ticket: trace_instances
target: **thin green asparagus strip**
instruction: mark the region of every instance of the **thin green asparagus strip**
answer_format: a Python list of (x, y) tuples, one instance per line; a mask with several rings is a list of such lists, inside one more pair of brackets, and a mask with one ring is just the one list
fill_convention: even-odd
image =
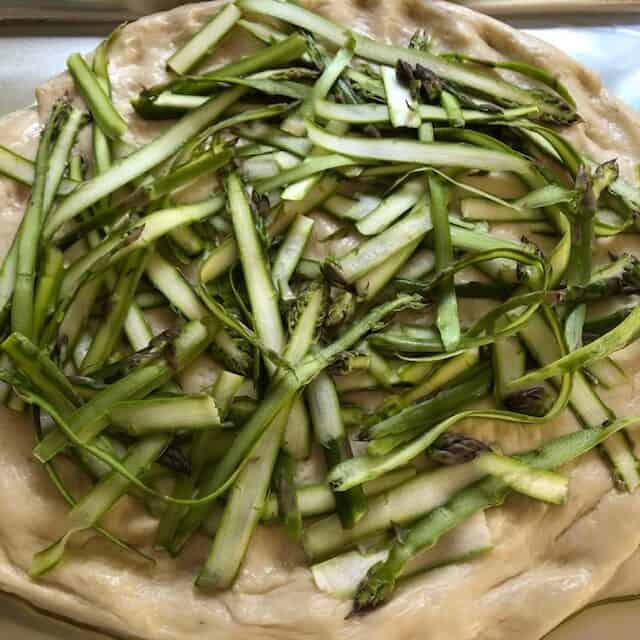
[(476, 458), (473, 463), (484, 473), (500, 479), (513, 490), (527, 496), (553, 504), (561, 504), (566, 501), (568, 493), (568, 478), (552, 471), (537, 469), (516, 458), (506, 456), (492, 452), (485, 452)]
[(207, 560), (195, 582), (198, 587), (207, 591), (228, 589), (232, 584), (248, 547), (253, 532), (259, 521), (264, 508), (271, 476), (288, 418), (288, 411), (283, 410), (276, 417), (274, 422), (260, 438), (250, 460), (232, 488), (219, 526)]
[[(307, 386), (306, 397), (308, 403), (316, 437), (323, 449), (327, 467), (331, 468), (344, 460), (349, 459), (353, 456), (350, 444), (342, 422), (338, 397), (334, 384), (327, 372), (322, 372)], [(362, 488), (358, 487), (351, 491), (335, 496), (336, 508), (342, 524), (346, 529), (352, 528), (364, 515), (367, 509), (365, 496)]]
[(406, 182), (384, 199), (375, 209), (356, 222), (357, 230), (364, 235), (376, 235), (382, 232), (399, 217), (414, 206), (425, 192), (424, 181), (420, 179), (413, 179)]
[[(336, 503), (334, 495), (325, 484), (312, 484), (296, 487), (296, 498), (303, 518), (321, 515), (335, 511)], [(372, 497), (396, 487), (415, 477), (417, 473), (416, 467), (410, 466), (403, 469), (399, 469), (378, 479), (371, 483), (367, 483), (362, 486), (364, 493), (367, 497)], [(279, 510), (277, 497), (272, 495), (268, 498), (262, 518), (267, 521), (276, 519), (279, 514)]]
[[(71, 430), (76, 433), (79, 440), (87, 444), (109, 425), (108, 413), (117, 402), (144, 397), (170, 380), (174, 374), (192, 362), (210, 344), (217, 327), (209, 328), (197, 321), (192, 321), (184, 327), (174, 343), (174, 353), (170, 361), (162, 357), (156, 362), (141, 368), (107, 387), (79, 409), (70, 419), (69, 424)], [(34, 450), (35, 458), (46, 463), (67, 447), (68, 441), (63, 432), (57, 430), (47, 435)]]
[(380, 234), (366, 241), (344, 256), (328, 264), (332, 272), (338, 280), (347, 283), (352, 283), (383, 263), (399, 250), (421, 238), (432, 228), (429, 205), (422, 199), (407, 216)]
[(71, 108), (67, 119), (64, 125), (61, 129), (51, 151), (49, 165), (43, 197), (43, 214), (45, 218), (50, 211), (56, 195), (59, 194), (61, 185), (71, 150), (75, 142), (80, 129), (84, 123), (84, 115), (79, 109)]
[[(146, 275), (152, 283), (170, 302), (172, 306), (190, 320), (208, 322), (211, 318), (211, 314), (198, 297), (193, 288), (189, 285), (180, 271), (157, 252), (153, 252), (148, 260), (146, 268)], [(225, 328), (220, 328), (213, 339), (215, 345), (234, 368), (240, 371), (244, 371), (249, 367), (248, 355), (234, 341)]]
[(636, 338), (640, 324), (640, 310), (636, 308), (615, 328), (592, 342), (572, 352), (561, 357), (547, 365), (526, 374), (512, 382), (513, 387), (524, 387), (563, 374), (577, 370), (601, 359), (623, 348)]
[(218, 85), (218, 77), (239, 77), (289, 63), (299, 59), (305, 50), (305, 40), (303, 36), (297, 33), (287, 37), (280, 41), (259, 50), (255, 53), (245, 57), (238, 61), (225, 64), (204, 75), (198, 76), (181, 78), (163, 85), (154, 87), (141, 95), (151, 97), (159, 95), (165, 92), (172, 92), (183, 95), (209, 95)]
[(59, 244), (66, 246), (84, 236), (86, 232), (104, 226), (125, 215), (132, 209), (141, 208), (156, 202), (166, 195), (178, 193), (190, 185), (193, 181), (226, 165), (232, 157), (232, 153), (227, 150), (219, 152), (214, 149), (197, 156), (191, 160), (182, 164), (167, 174), (159, 176), (147, 184), (143, 184), (129, 196), (102, 211), (85, 221), (70, 225), (60, 234), (56, 238)]
[[(226, 184), (230, 210), (241, 263), (245, 274), (249, 298), (253, 314), (256, 333), (266, 348), (281, 354), (285, 344), (284, 332), (278, 306), (278, 296), (275, 290), (254, 224), (248, 201), (241, 181), (237, 174), (232, 174), (227, 177)], [(306, 433), (309, 427), (308, 420), (304, 406), (296, 402), (292, 408), (285, 440), (287, 448), (296, 447), (289, 452), (296, 458), (303, 458), (308, 455), (309, 439)]]
[(267, 348), (281, 353), (285, 343), (284, 333), (277, 303), (277, 297), (266, 264), (266, 259), (262, 250), (243, 185), (237, 174), (230, 174), (226, 181), (226, 186), (235, 235), (238, 245), (240, 258), (246, 277), (249, 297), (254, 315), (256, 332)]
[[(35, 179), (30, 198), (18, 233), (15, 269), (15, 280), (11, 313), (11, 330), (20, 332), (28, 338), (32, 338), (34, 326), (33, 309), (35, 291), (36, 265), (43, 221), (47, 212), (43, 209), (47, 177), (50, 166), (51, 143), (68, 112), (68, 105), (59, 101), (54, 107), (40, 140), (37, 153)], [(7, 268), (7, 286), (10, 286), (9, 278), (12, 270), (10, 263)]]
[[(220, 373), (212, 389), (211, 393), (217, 407), (220, 420), (225, 420), (231, 410), (232, 404), (241, 387), (245, 380), (243, 376), (225, 370)], [(216, 447), (218, 436), (217, 431), (199, 433), (194, 443), (191, 454), (191, 459), (194, 477), (199, 479), (204, 471), (210, 451)], [(177, 551), (172, 546), (172, 551)]]
[(137, 437), (142, 437), (159, 432), (171, 432), (183, 430), (203, 430), (222, 427), (221, 419), (215, 403), (212, 397), (205, 395), (197, 395), (161, 398), (152, 398), (144, 400), (119, 402), (110, 410), (110, 418), (113, 425), (131, 435)]
[[(354, 600), (354, 611), (363, 612), (381, 605), (391, 596), (398, 578), (409, 560), (419, 552), (433, 546), (446, 532), (450, 531), (479, 511), (502, 504), (510, 491), (510, 487), (502, 480), (490, 477), (459, 492), (443, 505), (444, 508), (435, 509), (411, 526), (402, 541), (394, 544), (387, 560), (373, 567), (359, 587)], [(541, 470), (557, 468), (584, 454), (606, 440), (610, 436), (625, 428), (637, 426), (639, 418), (629, 418), (616, 421), (607, 427), (587, 429), (566, 435), (550, 441), (539, 448), (519, 457), (521, 461)]]
[(198, 65), (215, 47), (222, 38), (227, 34), (242, 15), (234, 4), (228, 4), (207, 23), (178, 50), (170, 58), (167, 63), (168, 68), (180, 75), (185, 74)]
[(360, 437), (371, 440), (420, 428), (424, 431), (459, 410), (467, 404), (485, 397), (490, 392), (493, 376), (491, 368), (483, 365), (476, 365), (475, 370), (471, 370), (466, 374), (470, 376), (468, 380), (449, 388), (445, 388), (437, 394), (402, 410), (398, 413), (367, 428), (361, 432)]
[(460, 201), (460, 212), (465, 220), (477, 221), (484, 220), (492, 222), (520, 222), (541, 221), (546, 219), (543, 212), (537, 209), (523, 209), (518, 211), (511, 207), (507, 207), (479, 198), (465, 198)]
[(533, 176), (532, 165), (526, 160), (511, 153), (461, 145), (435, 142), (427, 144), (404, 139), (369, 139), (334, 135), (308, 121), (307, 129), (310, 140), (315, 144), (337, 154), (354, 158), (401, 163), (407, 162), (438, 167), (442, 166), (475, 169), (483, 169), (489, 171), (512, 171), (526, 178)]
[[(22, 184), (29, 186), (33, 186), (35, 175), (35, 166), (33, 162), (12, 150), (0, 145), (0, 175), (8, 177)], [(58, 195), (67, 195), (75, 189), (78, 185), (75, 181), (67, 179), (62, 179), (59, 186), (58, 191)]]
[[(407, 564), (402, 574), (403, 578), (435, 568), (469, 560), (492, 549), (492, 538), (484, 513), (478, 513), (447, 534), (443, 536), (436, 547), (418, 555)], [(389, 554), (389, 548), (362, 554), (356, 550), (348, 552), (312, 566), (312, 572), (316, 586), (319, 590), (341, 600), (352, 598), (355, 594), (359, 585), (373, 566), (386, 560)]]
[(241, 86), (229, 90), (210, 100), (200, 108), (189, 114), (153, 141), (112, 166), (108, 171), (86, 182), (63, 201), (47, 220), (44, 230), (44, 238), (49, 239), (62, 224), (78, 215), (97, 202), (132, 181), (141, 176), (172, 156), (190, 139), (201, 131), (217, 118), (225, 110), (245, 94), (247, 90)]
[(357, 160), (338, 154), (331, 154), (319, 156), (311, 156), (296, 167), (282, 172), (273, 177), (260, 180), (255, 183), (255, 188), (262, 193), (268, 193), (286, 185), (291, 185), (311, 176), (317, 175), (329, 170), (358, 164)]
[[(319, 286), (311, 286), (303, 302), (304, 306), (286, 348), (284, 356), (293, 364), (302, 359), (306, 354), (316, 335), (318, 322), (321, 316), (324, 297), (324, 290)], [(206, 518), (209, 509), (206, 504), (201, 507), (192, 509), (188, 512), (177, 531), (172, 550), (175, 552), (183, 547), (186, 542), (194, 532), (198, 530)], [(200, 493), (206, 494), (210, 486), (215, 486), (216, 481), (217, 468), (211, 467), (202, 478)], [(260, 409), (260, 404), (251, 411), (245, 424), (249, 423)], [(273, 418), (266, 418), (262, 428), (267, 428), (269, 423), (273, 422)], [(221, 391), (216, 384), (214, 392)], [(289, 410), (285, 403), (285, 409)]]
[(67, 66), (94, 119), (102, 131), (108, 138), (116, 140), (124, 136), (127, 130), (127, 124), (118, 112), (96, 76), (79, 53), (73, 53), (67, 60)]
[[(292, 423), (290, 410), (295, 404), (285, 403), (254, 448), (249, 463), (241, 472), (232, 490), (207, 561), (195, 584), (205, 589), (217, 589), (229, 587), (235, 576), (245, 553), (253, 531), (264, 509), (269, 483), (283, 438), (285, 447), (291, 447), (287, 440), (287, 431)], [(321, 288), (311, 288), (308, 293), (305, 307), (284, 353), (284, 357), (293, 364), (298, 363), (309, 350), (314, 336), (323, 296)], [(299, 525), (299, 510), (296, 505), (294, 525)], [(214, 472), (205, 482), (216, 477)], [(224, 555), (219, 554), (221, 548), (225, 549)], [(246, 519), (246, 512), (253, 515)]]
[(447, 91), (442, 91), (440, 96), (441, 104), (447, 115), (447, 119), (451, 127), (465, 127), (465, 121), (459, 101), (453, 94)]
[(69, 381), (48, 356), (26, 337), (18, 333), (12, 333), (1, 345), (2, 351), (10, 356), (14, 364), (49, 401), (55, 404), (56, 408), (65, 416), (73, 415), (76, 407), (79, 403), (79, 399)]
[(382, 264), (370, 271), (355, 282), (355, 288), (358, 295), (365, 300), (373, 300), (392, 280), (398, 273), (408, 262), (422, 240), (417, 239), (398, 251), (394, 254)]
[[(325, 120), (336, 121), (352, 124), (383, 124), (391, 121), (389, 109), (386, 105), (376, 103), (344, 104), (318, 99), (314, 101), (314, 113)], [(460, 110), (466, 123), (491, 123), (517, 119), (538, 113), (538, 108), (534, 106), (507, 109), (493, 113), (466, 109)], [(424, 121), (423, 125), (428, 128), (433, 126), (432, 122), (445, 123), (450, 120), (445, 109), (437, 106), (420, 104), (417, 108), (417, 115)], [(433, 142), (432, 138), (421, 141), (426, 142)]]
[(110, 301), (110, 306), (103, 322), (92, 340), (91, 345), (82, 363), (81, 374), (89, 375), (102, 367), (111, 355), (124, 327), (135, 293), (149, 257), (149, 252), (145, 250), (140, 251), (132, 253), (124, 263), (120, 277), (113, 291)]
[[(434, 229), (435, 261), (436, 273), (446, 269), (453, 261), (453, 249), (448, 216), (447, 191), (438, 176), (429, 173), (428, 181), (431, 205), (431, 213)], [(452, 351), (456, 349), (461, 337), (460, 322), (458, 316), (458, 307), (453, 278), (451, 277), (439, 286), (439, 297), (436, 323), (438, 327), (443, 345), (446, 351)]]
[(393, 127), (404, 127), (417, 128), (421, 125), (421, 120), (416, 97), (412, 95), (410, 89), (404, 86), (398, 79), (396, 69), (387, 66), (383, 66), (380, 71), (385, 91), (389, 114), (389, 118)]
[[(129, 489), (131, 485), (129, 480), (114, 470), (110, 473), (87, 494), (83, 499), (78, 502), (68, 514), (67, 523), (67, 531), (64, 536), (48, 547), (36, 554), (33, 559), (30, 571), (31, 577), (40, 577), (53, 569), (62, 559), (68, 540), (77, 533), (94, 526), (101, 518)], [(156, 435), (142, 440), (131, 447), (123, 464), (130, 473), (137, 476), (141, 475), (159, 456), (166, 447), (169, 441), (168, 437), (164, 435)]]
[(215, 196), (198, 203), (165, 209), (152, 213), (139, 221), (135, 222), (123, 231), (119, 231), (106, 239), (72, 264), (66, 272), (61, 289), (61, 296), (66, 296), (75, 290), (82, 278), (87, 272), (97, 268), (110, 266), (128, 255), (132, 252), (149, 246), (158, 238), (183, 225), (189, 224), (208, 217), (220, 210), (224, 204), (224, 198), (220, 196)]
[(355, 527), (349, 530), (343, 529), (337, 514), (332, 514), (309, 525), (304, 534), (304, 547), (308, 556), (314, 561), (328, 557), (338, 552), (352, 548), (362, 539), (392, 528), (396, 525), (403, 526), (444, 503), (458, 491), (480, 479), (484, 474), (471, 463), (442, 467), (434, 471), (427, 471), (419, 474), (414, 478), (369, 500), (369, 508), (367, 513)]
[(570, 375), (565, 375), (563, 379), (563, 385), (553, 405), (544, 416), (538, 417), (510, 411), (494, 410), (469, 410), (460, 412), (444, 420), (422, 435), (396, 451), (387, 455), (374, 457), (364, 456), (343, 462), (335, 467), (328, 475), (329, 486), (336, 491), (344, 490), (371, 480), (394, 469), (407, 464), (428, 447), (441, 435), (460, 421), (469, 418), (484, 418), (524, 423), (539, 424), (544, 423), (562, 411), (568, 403), (572, 380)]
[(249, 420), (244, 425), (231, 447), (215, 469), (213, 474), (201, 485), (200, 492), (204, 494), (213, 493), (228, 480), (246, 457), (262, 434), (269, 428), (277, 414), (288, 406), (298, 393), (303, 388), (317, 375), (326, 368), (333, 358), (356, 343), (382, 319), (389, 314), (416, 302), (416, 297), (400, 296), (394, 300), (379, 306), (353, 325), (337, 340), (317, 353), (313, 353), (307, 356), (291, 371), (284, 372), (281, 378), (274, 380), (264, 397)]
[(314, 225), (314, 220), (304, 216), (298, 216), (291, 226), (282, 244), (279, 249), (272, 268), (272, 276), (275, 287), (283, 300), (288, 301), (295, 299), (295, 294), (290, 286), (289, 281), (292, 276), (310, 238)]
[[(582, 372), (576, 371), (573, 375), (573, 384), (568, 398), (574, 412), (584, 427), (596, 427), (607, 423), (616, 417), (603, 403)], [(530, 352), (540, 365), (555, 361), (567, 353), (563, 345), (553, 338), (553, 329), (540, 314), (535, 314), (520, 332), (520, 336)], [(640, 481), (637, 465), (623, 434), (615, 434), (603, 444), (603, 449), (611, 461), (615, 471), (629, 491), (633, 491)], [(507, 386), (507, 391), (513, 391), (515, 386), (514, 382)]]
[(489, 96), (501, 104), (503, 102), (538, 106), (546, 116), (563, 121), (571, 121), (575, 114), (568, 105), (561, 100), (546, 102), (535, 92), (521, 89), (512, 84), (466, 68), (463, 64), (448, 61), (441, 57), (426, 51), (402, 48), (376, 42), (366, 36), (347, 32), (342, 27), (299, 6), (287, 3), (281, 4), (274, 0), (242, 0), (237, 4), (242, 10), (264, 14), (280, 19), (307, 30), (337, 46), (344, 46), (350, 36), (355, 39), (355, 55), (383, 64), (395, 65), (399, 59), (412, 64), (421, 64), (445, 79)]
[(56, 247), (46, 247), (36, 288), (34, 303), (33, 320), (33, 335), (36, 340), (38, 339), (45, 323), (55, 310), (55, 305), (62, 279), (64, 268), (64, 256)]

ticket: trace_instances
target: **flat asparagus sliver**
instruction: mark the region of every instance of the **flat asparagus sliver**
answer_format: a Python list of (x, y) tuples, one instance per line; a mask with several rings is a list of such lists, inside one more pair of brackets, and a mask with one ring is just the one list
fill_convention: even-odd
[(205, 430), (221, 426), (221, 420), (215, 402), (209, 395), (187, 396), (151, 399), (118, 403), (110, 411), (111, 422), (116, 427), (124, 430), (129, 434), (140, 437), (151, 433), (167, 431), (172, 432), (183, 430)]

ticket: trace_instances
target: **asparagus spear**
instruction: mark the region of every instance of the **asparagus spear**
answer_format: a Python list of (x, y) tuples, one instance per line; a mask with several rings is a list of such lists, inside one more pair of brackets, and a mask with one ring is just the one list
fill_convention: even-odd
[(193, 37), (171, 56), (166, 65), (180, 75), (187, 73), (200, 63), (202, 59), (210, 53), (221, 39), (225, 36), (242, 15), (234, 4), (227, 5), (197, 32)]
[[(440, 179), (435, 175), (429, 174), (428, 179), (432, 217), (434, 227), (435, 265), (436, 272), (446, 269), (453, 260), (453, 249), (449, 225), (447, 202), (447, 193)], [(461, 337), (461, 333), (453, 278), (451, 277), (441, 284), (439, 289), (440, 299), (438, 304), (437, 323), (443, 345), (446, 351), (452, 351), (456, 349)]]
[[(33, 310), (37, 255), (42, 226), (47, 213), (44, 209), (46, 184), (50, 165), (51, 142), (68, 115), (68, 104), (59, 101), (54, 107), (40, 140), (36, 161), (36, 170), (33, 188), (25, 214), (19, 230), (15, 260), (15, 267), (7, 266), (7, 293), (12, 284), (14, 288), (11, 320), (12, 330), (22, 332), (28, 339), (33, 336), (34, 323)], [(11, 273), (15, 274), (13, 278), (15, 284), (11, 283)]]
[[(316, 438), (323, 448), (323, 452), (328, 468), (352, 457), (351, 445), (343, 425), (339, 406), (339, 402), (335, 387), (330, 377), (326, 372), (322, 372), (310, 383), (306, 391), (306, 397), (310, 410)], [(363, 516), (366, 512), (366, 501), (364, 493), (359, 486), (350, 491), (335, 495), (336, 506), (342, 525), (347, 529), (352, 528)]]
[[(142, 398), (155, 389), (160, 387), (172, 378), (175, 371), (183, 368), (196, 358), (209, 344), (217, 330), (216, 326), (206, 326), (198, 321), (192, 321), (184, 327), (174, 343), (174, 354), (170, 359), (164, 358), (137, 370), (101, 391), (91, 401), (84, 405), (71, 417), (69, 426), (82, 442), (89, 442), (105, 429), (109, 423), (108, 413), (117, 402), (129, 399)], [(44, 462), (51, 460), (67, 446), (68, 442), (64, 434), (58, 430), (47, 435), (34, 451), (36, 458)]]
[(93, 117), (104, 134), (111, 139), (119, 139), (127, 132), (127, 124), (118, 112), (96, 76), (79, 53), (74, 53), (67, 59), (67, 66), (77, 86), (89, 108)]
[(50, 239), (63, 223), (73, 218), (106, 196), (110, 195), (118, 189), (144, 174), (172, 156), (187, 141), (206, 127), (227, 108), (242, 97), (246, 92), (246, 88), (238, 87), (224, 92), (185, 117), (148, 145), (136, 151), (104, 173), (86, 182), (61, 204), (48, 219), (43, 230), (44, 239)]
[[(503, 503), (511, 489), (507, 483), (498, 478), (489, 477), (455, 494), (442, 508), (435, 509), (411, 526), (401, 541), (394, 543), (387, 560), (372, 567), (360, 585), (354, 598), (354, 613), (363, 613), (379, 606), (389, 599), (395, 588), (396, 583), (410, 559), (419, 552), (431, 547), (445, 534), (478, 512)], [(555, 469), (582, 455), (622, 429), (638, 424), (638, 417), (619, 420), (606, 427), (587, 429), (554, 439), (535, 450), (520, 456), (521, 461), (538, 469)]]

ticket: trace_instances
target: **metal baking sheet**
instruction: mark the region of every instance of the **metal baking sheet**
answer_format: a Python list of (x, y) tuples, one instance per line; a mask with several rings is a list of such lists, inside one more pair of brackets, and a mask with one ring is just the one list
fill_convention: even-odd
[[(0, 115), (33, 103), (33, 90), (38, 84), (64, 70), (66, 57), (73, 51), (91, 51), (117, 22), (132, 16), (131, 11), (141, 8), (140, 0), (80, 0), (43, 2), (34, 0), (0, 0)], [(570, 14), (562, 16), (519, 11), (510, 18), (502, 16), (507, 21), (555, 45), (590, 68), (599, 72), (609, 90), (640, 111), (640, 16), (629, 13)], [(15, 640), (108, 640), (105, 636), (47, 617), (14, 598), (0, 596), (0, 638)], [(547, 640), (601, 640), (606, 634), (619, 640), (637, 640), (637, 629), (640, 622), (640, 604), (627, 603), (590, 611), (573, 620), (551, 635)], [(171, 0), (142, 0), (150, 10), (163, 4), (180, 4)]]

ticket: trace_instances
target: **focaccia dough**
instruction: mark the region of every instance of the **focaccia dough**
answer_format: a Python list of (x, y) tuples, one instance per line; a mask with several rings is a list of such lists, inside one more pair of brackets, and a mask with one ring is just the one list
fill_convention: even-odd
[[(67, 508), (50, 483), (41, 465), (32, 459), (33, 429), (26, 419), (1, 408), (0, 421), (0, 589), (16, 594), (40, 607), (116, 634), (149, 640), (407, 640), (424, 637), (434, 640), (536, 640), (568, 615), (598, 596), (640, 543), (640, 494), (620, 494), (613, 489), (608, 468), (594, 452), (570, 468), (571, 496), (566, 506), (550, 507), (522, 497), (509, 498), (505, 507), (487, 512), (496, 550), (471, 562), (439, 569), (402, 583), (390, 604), (364, 617), (344, 621), (350, 607), (316, 591), (301, 550), (289, 544), (278, 527), (261, 527), (256, 533), (237, 583), (231, 591), (213, 595), (195, 591), (192, 581), (207, 552), (208, 541), (198, 537), (177, 560), (157, 552), (154, 567), (117, 550), (102, 538), (91, 534), (72, 546), (63, 564), (47, 577), (34, 583), (27, 575), (33, 553), (50, 543), (60, 531)], [(557, 73), (574, 95), (584, 121), (567, 132), (577, 147), (598, 161), (616, 157), (627, 174), (640, 158), (639, 116), (608, 94), (597, 77), (548, 44), (459, 6), (425, 0), (309, 0), (306, 4), (343, 25), (375, 34), (380, 39), (405, 43), (418, 26), (434, 34), (437, 48), (461, 51), (478, 57), (522, 59)], [(142, 122), (133, 113), (128, 101), (142, 88), (166, 80), (165, 61), (220, 5), (216, 3), (202, 3), (147, 17), (126, 27), (112, 47), (110, 68), (116, 105), (131, 122), (129, 142), (139, 144), (152, 138), (164, 124)], [(37, 90), (39, 109), (11, 114), (0, 121), (0, 143), (33, 157), (40, 128), (54, 100), (64, 93), (75, 95), (71, 80), (64, 74)], [(464, 425), (488, 440), (499, 440), (507, 451), (526, 449), (574, 426), (569, 415), (543, 426), (517, 425), (483, 421)], [(107, 517), (105, 523), (134, 544), (149, 550), (155, 523), (134, 500), (125, 497)], [(5, 252), (27, 200), (28, 190), (3, 178), (0, 182), (0, 252)], [(630, 385), (610, 393), (607, 398), (620, 416), (640, 413), (640, 398), (635, 394), (639, 349), (631, 346), (618, 359), (630, 374)], [(226, 40), (217, 61), (232, 57), (248, 46), (248, 38), (239, 31)], [(601, 248), (637, 249), (635, 236), (606, 241)], [(87, 485), (69, 473), (69, 480), (81, 491)], [(634, 582), (623, 569), (627, 588)]]

